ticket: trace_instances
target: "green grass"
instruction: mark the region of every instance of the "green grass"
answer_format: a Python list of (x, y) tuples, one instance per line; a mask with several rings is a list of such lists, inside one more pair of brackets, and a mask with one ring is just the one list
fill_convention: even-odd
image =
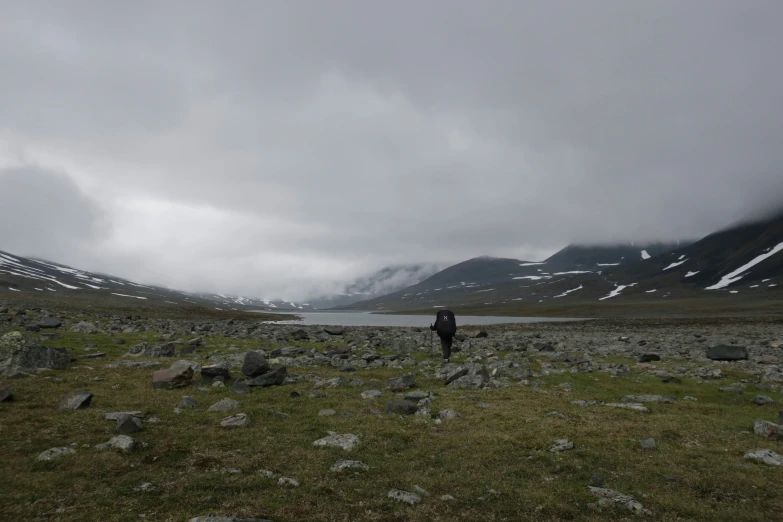
[[(150, 521), (181, 521), (200, 514), (219, 513), (263, 517), (278, 521), (416, 521), (617, 520), (631, 517), (622, 511), (596, 511), (589, 506), (596, 501), (586, 488), (593, 473), (604, 475), (608, 487), (634, 496), (654, 513), (648, 520), (781, 520), (780, 470), (742, 459), (746, 451), (762, 447), (783, 453), (783, 443), (766, 441), (751, 433), (754, 418), (776, 419), (782, 395), (771, 393), (777, 404), (754, 406), (752, 385), (742, 396), (717, 391), (744, 375), (707, 383), (685, 378), (681, 384), (664, 383), (633, 371), (628, 378), (614, 378), (602, 373), (559, 374), (542, 377), (540, 386), (517, 385), (490, 391), (449, 391), (441, 382), (409, 370), (377, 369), (345, 374), (330, 368), (290, 368), (288, 372), (363, 379), (365, 386), (318, 390), (325, 396), (317, 399), (306, 396), (313, 386), (308, 382), (256, 390), (248, 396), (234, 394), (228, 389), (153, 391), (150, 369), (106, 369), (102, 365), (120, 358), (133, 343), (158, 339), (153, 333), (122, 335), (128, 344), (118, 347), (109, 336), (64, 333), (49, 344), (66, 347), (79, 355), (88, 344), (110, 355), (105, 359), (79, 361), (71, 368), (11, 382), (17, 401), (0, 404), (0, 476), (5, 478), (0, 494), (0, 520), (135, 520), (142, 514)], [(437, 393), (432, 412), (455, 407), (465, 418), (436, 425), (415, 417), (389, 417), (383, 413), (387, 400), (400, 396), (387, 391), (378, 400), (362, 400), (360, 391), (384, 387), (386, 379), (410, 371), (416, 373), (418, 388)], [(105, 411), (139, 410), (161, 419), (133, 437), (148, 446), (126, 455), (92, 449), (114, 435), (114, 422), (102, 420)], [(650, 404), (651, 413), (571, 405), (573, 399), (619, 401), (625, 394), (671, 394), (681, 399), (673, 404)], [(250, 427), (225, 431), (218, 422), (230, 413), (205, 411), (222, 397), (234, 397), (251, 419)], [(363, 444), (353, 452), (313, 447), (312, 442), (331, 432), (360, 434)], [(86, 389), (95, 394), (91, 408), (73, 412), (57, 411), (56, 401), (68, 392)], [(391, 488), (410, 489), (415, 483), (432, 494), (415, 508), (399, 504), (385, 497)], [(225, 352), (231, 344), (244, 349), (263, 346), (265, 341), (208, 337), (202, 353)], [(35, 463), (35, 456), (48, 448), (76, 443), (77, 454), (49, 463)], [(342, 458), (360, 460), (371, 466), (367, 472), (330, 473), (329, 466)], [(301, 488), (282, 487), (257, 473), (264, 468), (301, 481)], [(558, 455), (547, 451), (559, 437), (573, 440), (576, 449)], [(173, 409), (183, 394), (195, 397), (199, 408), (175, 414)], [(644, 452), (637, 441), (654, 436), (659, 449)], [(134, 485), (151, 481), (158, 489), (149, 493), (133, 491)], [(492, 405), (485, 409), (460, 396), (472, 396)], [(319, 409), (336, 409), (337, 416), (318, 417)], [(241, 468), (242, 474), (221, 473), (226, 468)], [(546, 415), (554, 410), (565, 414), (565, 419)], [(440, 495), (455, 496), (453, 502), (442, 502)], [(686, 394), (699, 398), (698, 402), (681, 400)], [(416, 360), (427, 360), (427, 353), (416, 352)], [(300, 343), (308, 347), (322, 348), (321, 343)], [(303, 393), (298, 399), (289, 397), (293, 390)], [(571, 382), (571, 392), (557, 385)]]

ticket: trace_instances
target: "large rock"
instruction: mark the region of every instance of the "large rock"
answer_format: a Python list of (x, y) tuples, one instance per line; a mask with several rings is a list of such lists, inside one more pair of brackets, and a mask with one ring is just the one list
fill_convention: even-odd
[(488, 380), (485, 376), (479, 373), (480, 374), (469, 375), (465, 375), (455, 380), (449, 384), (449, 389), (479, 389), (483, 387)]
[(370, 466), (360, 461), (346, 460), (338, 461), (330, 467), (330, 471), (335, 472), (341, 472), (347, 469), (351, 469), (368, 470)]
[(323, 331), (327, 333), (328, 334), (338, 336), (343, 335), (344, 331), (343, 327), (339, 326), (326, 326)]
[(93, 395), (92, 393), (84, 391), (77, 392), (74, 392), (62, 398), (58, 402), (59, 409), (67, 409), (74, 410), (86, 408), (90, 406)]
[(641, 503), (637, 501), (634, 497), (620, 493), (611, 489), (589, 486), (590, 492), (597, 496), (599, 506), (611, 506), (616, 507), (638, 514), (650, 514), (649, 510), (645, 509)]
[(193, 375), (193, 370), (191, 366), (178, 365), (178, 366), (166, 369), (154, 371), (152, 379), (154, 389), (164, 389), (168, 390), (185, 387), (191, 383)]
[(10, 332), (0, 337), (0, 372), (9, 371), (33, 372), (40, 368), (57, 369), (68, 368), (73, 359), (66, 351), (42, 346), (18, 332)]
[(63, 456), (64, 456), (76, 453), (74, 449), (70, 447), (55, 447), (47, 450), (38, 455), (38, 457), (34, 460), (39, 461), (49, 461), (54, 460)]
[(706, 357), (712, 360), (721, 361), (728, 361), (747, 360), (749, 356), (747, 348), (742, 346), (728, 345), (718, 345), (708, 348), (706, 353)]
[(208, 408), (208, 411), (227, 411), (234, 410), (239, 408), (239, 404), (236, 400), (229, 398), (224, 398)]
[(12, 389), (6, 385), (0, 383), (0, 402), (8, 402), (14, 400), (14, 394)]
[(448, 372), (444, 379), (444, 384), (448, 385), (458, 379), (468, 374), (470, 370), (466, 367), (460, 367)]
[(224, 418), (220, 423), (222, 427), (227, 428), (232, 428), (245, 427), (249, 425), (250, 421), (248, 415), (244, 413), (240, 413)]
[(287, 371), (286, 367), (280, 367), (251, 379), (245, 381), (248, 386), (259, 386), (263, 387), (267, 386), (280, 385), (284, 382), (287, 375)]
[(387, 496), (392, 499), (409, 505), (414, 505), (421, 502), (421, 497), (411, 492), (397, 489), (393, 489), (389, 491)]
[(744, 458), (759, 461), (769, 465), (778, 466), (783, 466), (783, 456), (780, 455), (770, 450), (764, 449), (760, 449), (747, 452), (744, 456)]
[(114, 449), (125, 453), (129, 453), (135, 448), (135, 440), (126, 435), (120, 435), (113, 437), (105, 443), (96, 445), (95, 448), (101, 450), (107, 450)]
[(346, 451), (351, 451), (360, 444), (360, 440), (356, 435), (350, 434), (337, 434), (333, 433), (328, 436), (313, 442), (313, 446), (324, 447), (333, 447), (340, 448)]
[(160, 345), (148, 345), (144, 342), (130, 347), (126, 356), (135, 357), (174, 357), (176, 354), (175, 344), (171, 343), (167, 343)]
[(73, 326), (69, 331), (73, 333), (94, 334), (98, 332), (98, 328), (92, 323), (84, 321), (82, 321)]
[(36, 324), (39, 328), (44, 329), (53, 329), (58, 328), (63, 324), (58, 318), (48, 317), (42, 317)]
[(416, 384), (414, 377), (410, 374), (407, 374), (401, 377), (389, 378), (387, 381), (387, 388), (394, 392), (402, 392), (409, 388), (414, 387)]
[(115, 428), (118, 433), (123, 434), (128, 434), (135, 433), (142, 430), (142, 421), (136, 415), (124, 414), (117, 419)]
[(253, 378), (269, 372), (271, 368), (270, 364), (262, 354), (258, 351), (250, 350), (245, 355), (242, 366), (242, 373), (248, 377)]
[(201, 376), (202, 382), (212, 382), (216, 380), (227, 382), (231, 377), (228, 363), (217, 363), (219, 364), (201, 367)]
[(387, 413), (399, 414), (408, 415), (414, 414), (418, 410), (418, 406), (415, 402), (407, 400), (392, 400), (387, 403), (386, 409)]

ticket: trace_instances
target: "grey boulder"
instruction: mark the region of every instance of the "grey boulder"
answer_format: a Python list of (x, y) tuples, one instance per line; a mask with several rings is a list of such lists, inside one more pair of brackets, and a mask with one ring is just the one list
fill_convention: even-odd
[(706, 357), (712, 360), (721, 361), (727, 361), (748, 360), (748, 351), (745, 347), (733, 345), (718, 345), (708, 348), (706, 353)]
[(92, 393), (84, 391), (77, 392), (74, 392), (62, 398), (58, 402), (59, 409), (67, 409), (74, 410), (86, 408), (90, 406), (93, 395)]

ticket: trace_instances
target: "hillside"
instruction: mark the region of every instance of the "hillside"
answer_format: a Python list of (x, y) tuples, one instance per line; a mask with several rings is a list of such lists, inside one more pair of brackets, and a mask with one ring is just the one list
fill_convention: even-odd
[(449, 267), (421, 283), (384, 297), (359, 303), (356, 308), (381, 311), (402, 310), (425, 310), (443, 306), (479, 311), (492, 309), (496, 313), (509, 312), (526, 304), (526, 310), (534, 310), (529, 305), (537, 303), (561, 306), (572, 304), (590, 305), (608, 301), (675, 299), (685, 298), (718, 299), (732, 297), (747, 299), (777, 297), (782, 293), (778, 283), (783, 277), (783, 215), (768, 219), (739, 225), (713, 233), (698, 241), (687, 244), (667, 244), (598, 246), (570, 245), (542, 262), (530, 262), (512, 259), (477, 258)]
[(217, 310), (243, 310), (258, 309), (291, 311), (305, 309), (304, 305), (294, 303), (216, 294), (190, 293), (157, 286), (146, 285), (110, 275), (89, 272), (45, 260), (27, 258), (0, 251), (0, 294), (7, 293), (43, 294), (65, 298), (77, 296), (82, 298), (142, 301), (146, 304), (159, 304), (175, 306), (198, 306), (211, 307)]

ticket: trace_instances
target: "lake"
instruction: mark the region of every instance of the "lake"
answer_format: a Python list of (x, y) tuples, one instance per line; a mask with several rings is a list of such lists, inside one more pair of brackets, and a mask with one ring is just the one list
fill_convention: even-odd
[[(396, 315), (376, 314), (369, 312), (278, 312), (282, 315), (298, 315), (302, 320), (275, 322), (279, 324), (287, 324), (345, 326), (410, 327), (428, 327), (434, 320), (434, 313), (430, 315)], [(496, 324), (575, 321), (586, 320), (577, 318), (518, 317), (504, 316), (466, 316), (458, 315), (456, 319), (458, 326), (472, 326)]]

